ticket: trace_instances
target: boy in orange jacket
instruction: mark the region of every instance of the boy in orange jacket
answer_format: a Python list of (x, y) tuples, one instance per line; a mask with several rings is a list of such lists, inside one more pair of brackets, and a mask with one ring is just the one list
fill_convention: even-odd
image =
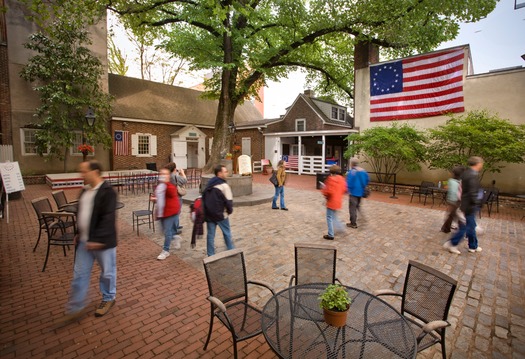
[(344, 228), (344, 224), (338, 219), (337, 213), (342, 207), (343, 196), (347, 191), (347, 187), (345, 179), (341, 174), (341, 167), (334, 165), (329, 168), (330, 174), (326, 180), (325, 180), (322, 192), (326, 199), (326, 215), (328, 230), (328, 234), (323, 236), (324, 239), (330, 240), (334, 240), (334, 226), (336, 231), (337, 232), (343, 232)]

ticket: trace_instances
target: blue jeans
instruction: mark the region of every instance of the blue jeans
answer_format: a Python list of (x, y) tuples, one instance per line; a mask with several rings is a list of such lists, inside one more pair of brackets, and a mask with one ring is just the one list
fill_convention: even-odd
[(70, 313), (82, 310), (86, 305), (85, 301), (89, 289), (91, 273), (94, 261), (96, 260), (101, 268), (101, 272), (99, 280), (99, 286), (103, 297), (102, 301), (110, 301), (115, 299), (116, 293), (116, 280), (117, 276), (116, 263), (116, 247), (102, 250), (86, 250), (84, 242), (80, 242), (77, 247), (74, 268), (73, 279), (71, 285), (71, 290), (66, 310)]
[(276, 208), (277, 207), (276, 203), (277, 201), (277, 199), (280, 195), (280, 208), (286, 208), (284, 201), (284, 186), (275, 186), (275, 192), (272, 203), (272, 208)]
[(165, 237), (164, 241), (163, 250), (169, 252), (171, 242), (173, 237), (177, 232), (179, 224), (179, 214), (168, 217), (162, 218), (160, 220), (164, 233), (164, 237)]
[(478, 241), (475, 230), (476, 226), (476, 222), (475, 217), (477, 212), (475, 211), (470, 214), (465, 216), (466, 218), (466, 225), (459, 221), (459, 228), (457, 232), (451, 237), (450, 241), (453, 246), (457, 246), (463, 239), (465, 235), (467, 236), (469, 249), (476, 249), (478, 246)]
[(344, 226), (337, 216), (337, 211), (329, 208), (327, 208), (326, 213), (326, 217), (328, 229), (328, 236), (334, 237), (334, 226), (336, 232), (341, 232), (344, 230)]
[(230, 250), (235, 248), (232, 240), (229, 221), (229, 217), (223, 220), (216, 223), (214, 222), (207, 222), (207, 255), (211, 256), (215, 254), (214, 239), (217, 225), (219, 226), (223, 234), (224, 239), (227, 249)]

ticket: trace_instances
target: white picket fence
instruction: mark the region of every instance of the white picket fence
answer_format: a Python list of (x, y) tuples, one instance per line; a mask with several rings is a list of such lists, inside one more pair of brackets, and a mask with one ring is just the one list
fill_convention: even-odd
[(14, 162), (13, 147), (12, 145), (0, 145), (0, 163), (5, 162)]

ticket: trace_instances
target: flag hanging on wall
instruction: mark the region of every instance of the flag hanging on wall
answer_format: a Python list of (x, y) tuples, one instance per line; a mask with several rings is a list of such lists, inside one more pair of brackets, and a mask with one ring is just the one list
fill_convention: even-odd
[(114, 155), (128, 155), (129, 147), (129, 131), (115, 131), (114, 134)]
[(370, 67), (370, 121), (382, 121), (408, 119), (440, 115), (451, 112), (464, 112), (463, 81), (464, 58), (465, 54), (463, 48), (407, 58), (402, 60), (375, 65)]

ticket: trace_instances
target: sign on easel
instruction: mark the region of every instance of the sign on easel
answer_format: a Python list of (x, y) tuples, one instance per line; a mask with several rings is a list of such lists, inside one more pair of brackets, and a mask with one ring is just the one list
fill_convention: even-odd
[(20, 191), (25, 190), (25, 186), (23, 180), (20, 170), (18, 162), (6, 162), (4, 163), (0, 163), (0, 173), (2, 180), (3, 186), (6, 193), (6, 213), (7, 223), (9, 223), (9, 213), (8, 209), (9, 195), (11, 193)]

